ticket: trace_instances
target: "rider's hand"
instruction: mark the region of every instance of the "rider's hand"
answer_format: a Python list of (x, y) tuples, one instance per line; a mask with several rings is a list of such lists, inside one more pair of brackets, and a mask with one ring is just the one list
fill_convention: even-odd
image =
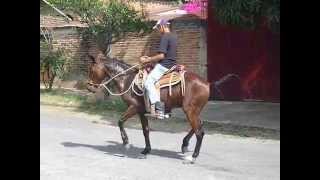
[(143, 56), (141, 57), (140, 58), (140, 63), (143, 64), (144, 64), (149, 62), (149, 58), (151, 58), (147, 56)]

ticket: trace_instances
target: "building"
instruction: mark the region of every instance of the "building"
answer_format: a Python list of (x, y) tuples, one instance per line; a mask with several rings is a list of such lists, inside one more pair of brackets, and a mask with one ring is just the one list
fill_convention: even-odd
[[(250, 101), (255, 100), (259, 100), (271, 102), (280, 102), (280, 34), (272, 33), (267, 27), (263, 25), (254, 30), (246, 30), (230, 26), (220, 24), (214, 16), (214, 8), (208, 8), (207, 53), (208, 75), (208, 81), (213, 83), (228, 74), (236, 74), (239, 79), (233, 79), (233, 82), (223, 84), (220, 89), (223, 94), (225, 100), (246, 100)], [(213, 7), (212, 1), (209, 1), (209, 7)]]
[[(146, 16), (151, 20), (155, 21), (161, 18), (171, 19), (173, 30), (177, 32), (178, 36), (178, 48), (177, 61), (186, 66), (188, 70), (193, 71), (209, 81), (211, 83), (213, 91), (212, 97), (216, 97), (219, 92), (219, 99), (228, 100), (237, 100), (248, 101), (259, 100), (271, 102), (280, 102), (280, 34), (273, 34), (267, 27), (262, 26), (254, 30), (245, 30), (238, 28), (220, 24), (214, 16), (214, 10), (212, 1), (202, 0), (192, 0), (191, 2), (200, 4), (200, 10), (186, 12), (186, 8), (182, 9), (181, 6), (173, 3), (158, 1), (145, 2), (141, 4), (134, 4), (138, 9), (142, 7), (146, 10)], [(78, 32), (84, 26), (74, 22), (66, 24), (43, 16), (43, 22), (41, 27), (51, 28), (54, 33), (55, 44), (69, 49), (74, 53), (74, 60), (70, 65), (74, 72), (86, 72), (88, 64), (86, 54), (92, 54), (97, 55), (97, 50), (93, 42), (84, 42)], [(131, 33), (125, 38), (117, 42), (111, 46), (111, 55), (131, 64), (137, 63), (140, 56), (154, 54), (160, 37), (156, 32), (141, 37), (138, 33)], [(223, 83), (221, 83), (217, 90), (214, 85), (227, 75), (234, 75)]]

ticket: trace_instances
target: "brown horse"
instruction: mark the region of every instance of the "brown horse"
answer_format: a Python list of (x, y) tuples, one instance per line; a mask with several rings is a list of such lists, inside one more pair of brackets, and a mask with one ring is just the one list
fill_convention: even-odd
[[(186, 152), (191, 137), (195, 134), (197, 139), (195, 148), (192, 157), (189, 157), (189, 161), (193, 163), (199, 154), (204, 134), (204, 130), (202, 126), (202, 122), (199, 117), (201, 111), (208, 101), (209, 95), (209, 83), (194, 73), (187, 71), (185, 74), (185, 93), (183, 97), (182, 95), (179, 84), (172, 87), (172, 93), (169, 97), (168, 87), (162, 88), (160, 92), (161, 96), (161, 101), (165, 103), (165, 107), (167, 112), (174, 108), (182, 107), (191, 126), (191, 129), (185, 137), (184, 137), (181, 148), (182, 153)], [(144, 155), (150, 153), (151, 147), (149, 137), (149, 131), (148, 120), (145, 115), (146, 111), (143, 96), (138, 96), (131, 90), (121, 96), (128, 106), (126, 111), (118, 122), (124, 146), (128, 144), (128, 137), (124, 128), (124, 123), (131, 117), (138, 114), (140, 118), (145, 139), (145, 149), (140, 153)], [(90, 81), (88, 84), (88, 91), (95, 92), (98, 87), (96, 85), (124, 71), (132, 66), (116, 59), (106, 58), (105, 63), (95, 61), (94, 57), (90, 57), (93, 61), (89, 69), (89, 77)], [(113, 80), (118, 91), (123, 92), (128, 89), (135, 76), (139, 69), (133, 69), (128, 71), (124, 74), (114, 79)]]

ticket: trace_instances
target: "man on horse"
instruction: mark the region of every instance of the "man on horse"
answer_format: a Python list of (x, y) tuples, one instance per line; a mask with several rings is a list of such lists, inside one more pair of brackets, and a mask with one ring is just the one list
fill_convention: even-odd
[[(153, 29), (157, 29), (162, 35), (157, 55), (151, 57), (145, 56), (141, 57), (140, 62), (143, 64), (150, 62), (154, 62), (156, 64), (154, 68), (146, 78), (145, 87), (151, 102), (155, 107), (158, 113), (164, 114), (165, 109), (163, 104), (167, 104), (166, 111), (175, 108), (182, 108), (191, 127), (188, 133), (183, 139), (181, 147), (181, 153), (187, 152), (190, 139), (195, 133), (196, 137), (196, 144), (192, 156), (187, 156), (185, 160), (189, 163), (194, 163), (200, 152), (202, 141), (204, 134), (203, 122), (200, 118), (200, 113), (208, 101), (210, 93), (210, 84), (205, 79), (190, 71), (183, 71), (183, 67), (175, 66), (176, 62), (176, 58), (177, 36), (171, 33), (168, 25), (168, 21), (164, 20), (159, 20)], [(145, 76), (141, 76), (141, 72), (145, 75), (145, 72), (134, 70), (133, 73), (125, 73), (139, 65), (132, 66), (116, 58), (106, 57), (106, 62), (98, 62), (95, 57), (91, 66), (90, 66), (88, 87), (91, 85), (105, 88), (111, 94), (107, 86), (110, 81), (114, 82), (117, 89), (120, 93), (122, 99), (128, 106), (127, 110), (122, 115), (118, 122), (122, 140), (125, 146), (129, 144), (129, 139), (124, 127), (124, 123), (129, 119), (135, 115), (139, 115), (145, 139), (145, 149), (140, 153), (147, 156), (151, 151), (151, 147), (149, 135), (150, 130), (146, 113), (145, 99), (141, 97), (145, 94), (143, 93), (137, 93), (133, 87), (139, 87), (139, 92), (141, 92), (141, 83)], [(163, 90), (161, 101), (165, 102), (161, 104), (158, 90), (163, 82), (163, 85), (170, 85), (174, 78), (167, 72), (177, 68), (183, 73), (180, 74), (183, 78), (177, 83), (182, 83), (178, 86), (162, 86), (170, 88)], [(168, 84), (160, 79), (163, 74), (169, 75), (170, 79)], [(153, 117), (160, 118), (165, 116), (160, 116), (154, 112)], [(102, 82), (107, 79), (107, 82)]]
[(157, 50), (158, 54), (152, 57), (146, 56), (142, 56), (140, 59), (140, 63), (144, 64), (149, 63), (155, 63), (155, 65), (151, 72), (148, 75), (145, 82), (145, 88), (151, 104), (151, 114), (159, 117), (163, 117), (165, 110), (164, 103), (160, 101), (160, 96), (157, 92), (155, 84), (164, 74), (176, 64), (177, 35), (172, 33), (170, 29), (168, 20), (160, 19), (153, 28), (157, 30), (161, 35), (160, 43), (159, 45), (159, 49)]

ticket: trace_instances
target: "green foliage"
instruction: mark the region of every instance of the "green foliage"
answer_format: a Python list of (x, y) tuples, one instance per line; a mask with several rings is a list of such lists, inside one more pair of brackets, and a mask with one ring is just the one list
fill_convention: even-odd
[(215, 0), (213, 7), (215, 10), (215, 15), (221, 23), (226, 24), (234, 25), (247, 28), (254, 28), (263, 22), (263, 19), (266, 18), (269, 26), (273, 31), (278, 32), (280, 31), (280, 0)]
[(89, 102), (88, 100), (89, 96), (85, 96), (74, 93), (71, 92), (66, 90), (60, 89), (55, 89), (50, 91), (46, 90), (40, 90), (40, 94), (41, 102), (47, 104), (51, 105), (70, 106), (76, 106), (80, 109), (87, 112), (96, 113), (103, 113), (107, 110), (109, 110), (119, 112), (124, 112), (127, 108), (127, 106), (125, 102), (120, 98), (110, 99), (102, 101), (94, 102)]
[(66, 50), (62, 48), (54, 49), (53, 50), (52, 45), (45, 42), (40, 42), (40, 46), (42, 53), (40, 53), (40, 71), (42, 75), (42, 81), (47, 89), (51, 90), (52, 88), (53, 83), (56, 77), (62, 79), (64, 75), (65, 71), (64, 66), (68, 58), (66, 55), (67, 54)]
[(265, 7), (267, 7), (263, 9), (262, 15), (266, 17), (267, 17), (269, 27), (274, 31), (279, 33), (280, 31), (280, 0), (267, 0), (269, 1), (265, 1)]
[(83, 33), (84, 38), (90, 38), (95, 39), (102, 51), (106, 51), (109, 45), (115, 42), (124, 37), (127, 33), (132, 32), (148, 32), (151, 30), (150, 26), (150, 22), (144, 21), (143, 17), (139, 15), (137, 11), (136, 11), (131, 7), (129, 5), (116, 0), (111, 0), (105, 3), (99, 0), (50, 0), (49, 2), (63, 10), (68, 10), (73, 12), (82, 18), (80, 19), (89, 26)]

